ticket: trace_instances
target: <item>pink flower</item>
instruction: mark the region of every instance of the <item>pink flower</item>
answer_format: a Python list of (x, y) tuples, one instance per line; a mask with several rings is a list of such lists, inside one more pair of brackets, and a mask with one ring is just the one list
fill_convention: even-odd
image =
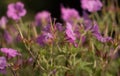
[(51, 19), (50, 13), (46, 11), (42, 11), (42, 12), (37, 13), (35, 17), (35, 21), (36, 25), (40, 25), (45, 23), (49, 23), (50, 21), (50, 17)]
[(26, 15), (26, 9), (24, 9), (24, 4), (22, 2), (18, 2), (14, 4), (14, 3), (9, 4), (8, 6), (7, 15), (8, 17), (13, 19), (14, 20), (18, 20), (22, 17)]
[(17, 55), (21, 55), (17, 52), (18, 51), (10, 48), (2, 48), (0, 49), (2, 53), (6, 54), (9, 58), (16, 57)]
[(5, 41), (9, 44), (13, 42), (13, 39), (10, 33), (8, 32), (10, 31), (5, 30), (4, 33), (3, 38), (4, 36)]
[(3, 30), (4, 29), (6, 28), (6, 25), (8, 21), (6, 17), (4, 15), (0, 20), (0, 26)]
[(6, 72), (6, 70), (7, 62), (5, 57), (0, 57), (0, 73), (5, 74)]
[(94, 25), (91, 30), (93, 35), (94, 36), (95, 36), (97, 40), (103, 43), (109, 42), (113, 39), (110, 37), (103, 37), (100, 32), (100, 31), (98, 26), (95, 22)]
[(47, 32), (42, 32), (44, 33), (40, 35), (37, 39), (37, 43), (41, 45), (42, 46), (43, 46), (48, 43), (51, 43), (53, 39), (53, 35), (51, 33)]
[(83, 9), (86, 10), (88, 10), (90, 12), (95, 12), (101, 9), (102, 5), (103, 4), (99, 1), (101, 0), (81, 0), (81, 4)]
[(5, 69), (6, 65), (7, 65), (6, 58), (4, 57), (0, 57), (0, 69)]
[(75, 34), (73, 30), (72, 25), (70, 23), (66, 23), (66, 28), (65, 32), (68, 40), (69, 41), (72, 43), (76, 40)]
[(78, 25), (71, 26), (73, 25), (67, 22), (66, 25), (66, 30), (65, 31), (66, 37), (68, 41), (68, 42), (72, 43), (76, 48), (78, 45), (76, 41), (78, 39), (82, 41), (82, 43), (84, 43), (86, 39), (86, 37), (84, 36), (82, 36), (81, 32), (80, 34), (80, 29)]
[(56, 23), (55, 25), (58, 31), (62, 32), (63, 31), (63, 27), (61, 23)]
[(69, 22), (74, 22), (72, 21), (80, 19), (80, 17), (78, 11), (72, 8), (73, 9), (67, 8), (62, 7), (61, 9), (62, 17), (63, 20)]

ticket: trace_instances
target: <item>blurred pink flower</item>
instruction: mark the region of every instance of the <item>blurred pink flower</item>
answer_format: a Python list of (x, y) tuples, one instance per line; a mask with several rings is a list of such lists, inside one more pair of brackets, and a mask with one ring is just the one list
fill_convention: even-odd
[(12, 43), (13, 39), (10, 33), (6, 30), (4, 32), (3, 38), (4, 36), (5, 41), (9, 44)]
[(10, 48), (1, 48), (0, 51), (5, 54), (10, 58), (15, 57), (18, 55), (20, 55), (20, 53), (16, 52), (18, 51)]
[(5, 74), (6, 72), (6, 70), (7, 62), (5, 57), (0, 57), (0, 73)]
[(70, 23), (66, 23), (66, 28), (65, 32), (68, 40), (69, 41), (72, 43), (76, 40), (75, 34), (73, 30), (72, 25)]
[(101, 9), (102, 5), (103, 6), (101, 2), (99, 1), (101, 0), (81, 0), (81, 4), (83, 9), (86, 10), (88, 10), (90, 12), (95, 12)]
[(8, 21), (6, 17), (4, 15), (0, 20), (0, 28), (5, 29), (6, 27), (6, 25)]
[(35, 17), (35, 21), (36, 25), (40, 25), (45, 23), (49, 23), (50, 21), (50, 17), (51, 19), (50, 13), (47, 11), (43, 11), (38, 13), (37, 13)]
[(66, 24), (66, 28), (65, 32), (67, 40), (71, 43), (74, 44), (75, 47), (79, 46), (78, 45), (76, 42), (77, 39), (82, 41), (83, 44), (86, 40), (86, 37), (84, 35), (83, 37), (80, 31), (80, 26), (76, 25), (73, 25), (67, 22)]
[(42, 46), (43, 46), (48, 43), (52, 41), (53, 39), (53, 35), (51, 33), (47, 32), (43, 32), (37, 39), (37, 43), (41, 45)]
[(6, 61), (5, 57), (0, 57), (0, 69), (5, 69), (5, 68), (7, 64), (6, 65)]
[(13, 19), (14, 20), (18, 20), (22, 17), (25, 16), (27, 11), (26, 10), (25, 8), (24, 10), (24, 4), (22, 2), (18, 2), (16, 3), (12, 3), (8, 5), (7, 15), (8, 17)]
[(62, 5), (61, 9), (62, 17), (63, 20), (68, 22), (72, 22), (76, 20), (80, 19), (80, 17), (78, 11), (72, 8), (64, 8)]
[(100, 31), (98, 26), (95, 22), (94, 25), (91, 30), (93, 35), (94, 36), (95, 36), (97, 40), (104, 43), (107, 42), (111, 41), (113, 39), (110, 37), (103, 37), (100, 32)]
[(58, 31), (62, 32), (63, 31), (63, 27), (61, 23), (56, 23), (55, 25)]
[(92, 27), (92, 21), (89, 17), (88, 13), (85, 11), (83, 11), (83, 17), (84, 21), (83, 24), (84, 22), (84, 27), (86, 31), (90, 30)]

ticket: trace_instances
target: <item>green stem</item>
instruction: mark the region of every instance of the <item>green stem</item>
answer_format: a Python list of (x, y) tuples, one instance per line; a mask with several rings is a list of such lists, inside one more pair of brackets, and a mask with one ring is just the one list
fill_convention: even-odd
[(73, 56), (73, 64), (75, 67), (76, 61), (76, 52)]
[(100, 21), (100, 17), (96, 11), (94, 14), (95, 18), (96, 16), (97, 21)]
[(38, 36), (37, 31), (35, 26), (33, 26), (33, 31), (36, 39)]
[[(18, 32), (19, 32), (23, 42), (30, 55), (31, 55), (34, 60), (35, 60), (35, 56), (32, 52), (30, 46), (27, 45), (24, 39), (24, 37), (20, 28), (18, 24), (16, 26), (18, 30)], [(40, 63), (37, 59), (37, 62), (39, 66), (42, 70), (46, 70), (40, 65)], [(22, 25), (24, 24), (22, 23), (21, 23)], [(22, 21), (21, 20), (21, 22), (22, 22)]]
[(50, 56), (51, 66), (53, 66), (53, 56), (52, 58), (53, 54), (53, 45), (51, 44), (50, 48), (50, 52), (51, 58)]
[(20, 28), (18, 24), (16, 24), (16, 26), (18, 30), (18, 32), (19, 32), (23, 42), (26, 48), (29, 52), (31, 56), (35, 59), (35, 58), (31, 51), (30, 50), (30, 49), (27, 45), (24, 39), (24, 37)]
[(13, 75), (13, 76), (17, 76), (16, 72), (10, 67), (12, 66), (8, 66), (10, 69)]

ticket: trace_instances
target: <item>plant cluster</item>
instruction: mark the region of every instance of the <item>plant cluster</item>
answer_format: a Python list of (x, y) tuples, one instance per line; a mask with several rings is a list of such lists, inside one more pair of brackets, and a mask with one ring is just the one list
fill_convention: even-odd
[[(57, 22), (56, 23), (56, 19), (51, 17), (51, 15), (47, 10), (39, 12), (35, 15), (35, 17), (34, 21), (26, 21), (28, 20), (23, 21), (23, 17), (27, 14), (27, 10), (25, 8), (24, 4), (21, 2), (11, 3), (9, 4), (7, 9), (6, 16), (1, 17), (0, 22), (0, 34), (1, 38), (0, 47), (1, 45), (0, 52), (0, 74), (2, 75), (9, 76), (13, 75), (14, 76), (27, 76), (25, 75), (34, 76), (120, 76), (120, 30), (119, 26), (120, 24), (120, 9), (118, 5), (117, 0), (103, 0), (102, 2), (99, 0), (81, 0), (81, 6), (83, 9), (83, 14), (81, 17), (76, 9), (67, 7), (61, 6), (61, 18), (63, 21), (63, 23)], [(87, 13), (90, 12), (90, 14)]]

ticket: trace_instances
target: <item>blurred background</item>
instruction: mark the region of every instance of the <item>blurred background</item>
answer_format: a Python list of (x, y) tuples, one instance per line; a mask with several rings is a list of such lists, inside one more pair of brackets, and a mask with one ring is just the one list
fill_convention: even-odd
[[(7, 6), (10, 2), (11, 3), (19, 1), (23, 2), (25, 5), (26, 10), (27, 8), (27, 15), (26, 16), (27, 20), (32, 19), (34, 19), (34, 15), (38, 12), (45, 10), (49, 11), (51, 13), (52, 17), (57, 18), (59, 21), (60, 17), (60, 13), (61, 15), (60, 10), (60, 6), (63, 5), (66, 7), (74, 8), (79, 11), (80, 15), (82, 15), (82, 11), (81, 13), (82, 10), (80, 4), (81, 6), (80, 1), (81, 0), (0, 0), (0, 17), (4, 15), (6, 15)], [(120, 6), (120, 0), (117, 0), (119, 4)], [(109, 0), (103, 0), (106, 1), (111, 1)]]

